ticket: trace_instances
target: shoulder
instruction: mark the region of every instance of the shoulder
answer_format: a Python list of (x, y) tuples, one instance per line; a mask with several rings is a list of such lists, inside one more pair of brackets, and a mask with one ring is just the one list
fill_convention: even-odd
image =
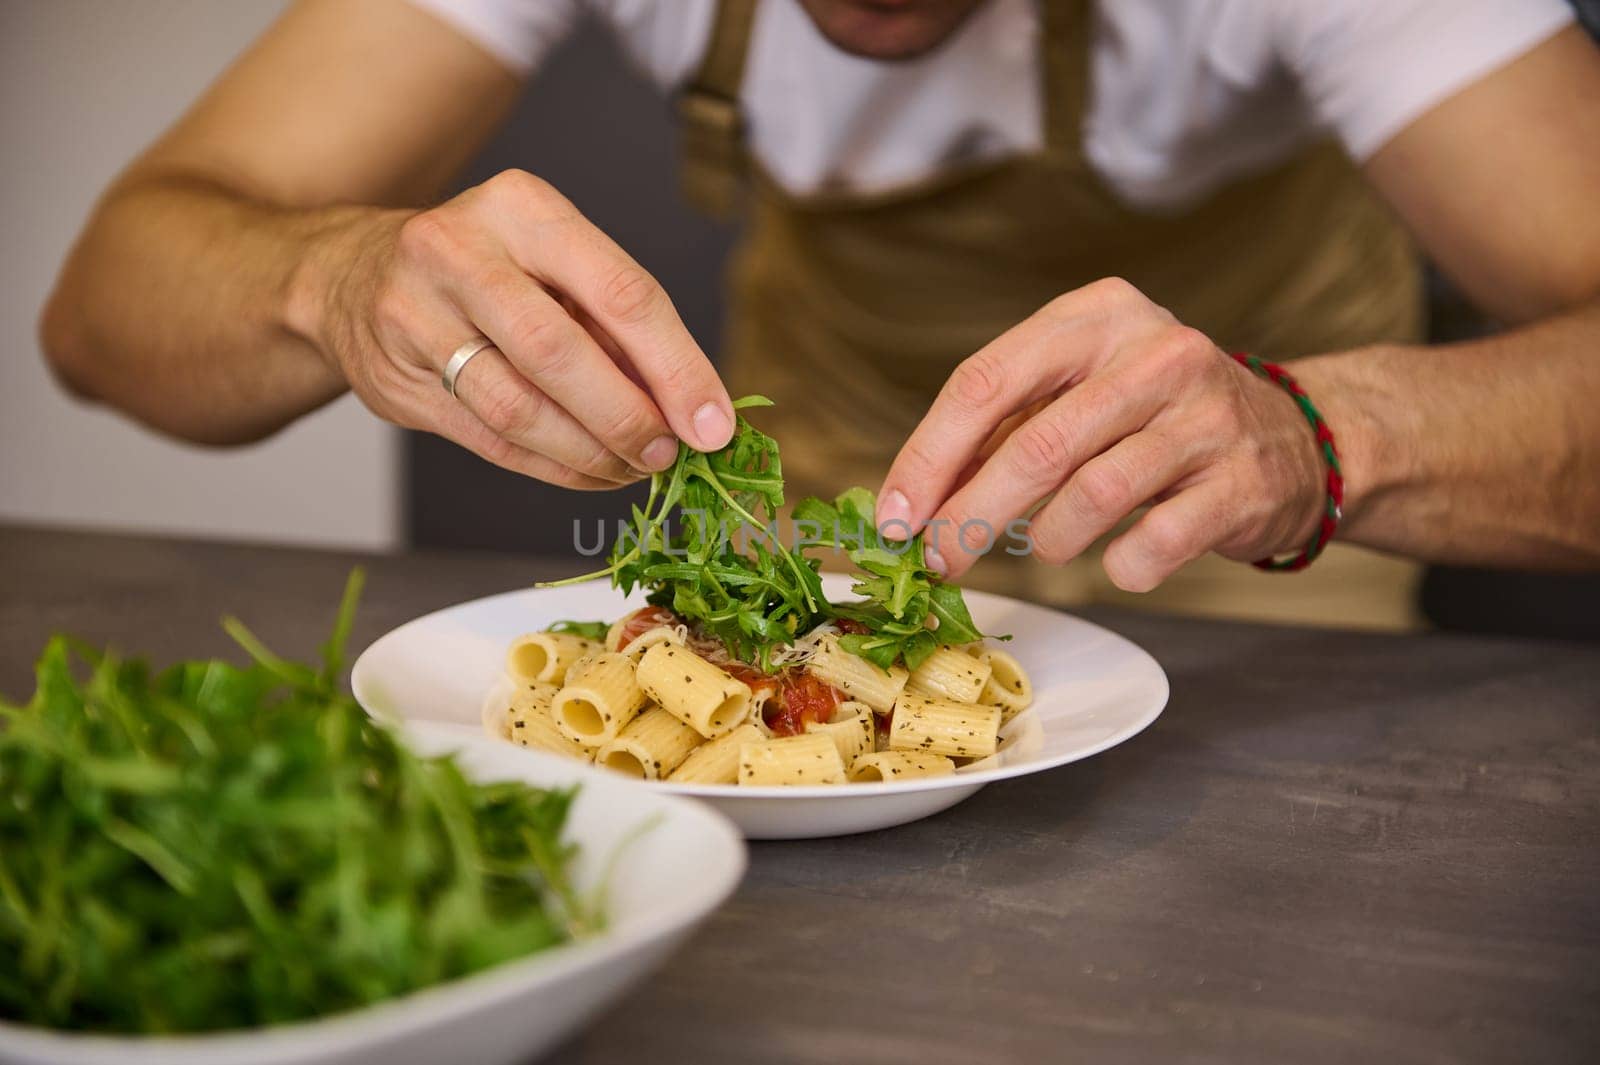
[(565, 38), (582, 8), (593, 0), (405, 0), (410, 4), (430, 13), (492, 55), (508, 68), (518, 73), (524, 73), (536, 67), (552, 47)]
[(1217, 0), (1219, 14), (1208, 49), (1226, 62), (1264, 78), (1279, 70), (1293, 79), (1316, 120), (1339, 135), (1353, 156), (1364, 159), (1422, 111), (1521, 55), (1571, 22), (1575, 15), (1565, 0)]

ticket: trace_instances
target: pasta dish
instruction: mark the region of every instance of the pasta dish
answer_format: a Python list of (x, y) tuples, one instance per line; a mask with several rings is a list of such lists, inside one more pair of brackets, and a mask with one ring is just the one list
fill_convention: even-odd
[[(489, 734), (524, 746), (559, 753), (635, 777), (699, 785), (784, 786), (896, 781), (950, 774), (996, 755), (1004, 727), (1032, 703), (1031, 685), (1022, 664), (978, 633), (958, 590), (924, 565), (920, 536), (898, 544), (884, 539), (872, 522), (872, 493), (853, 488), (830, 503), (807, 498), (793, 508), (793, 522), (803, 534), (792, 551), (775, 534), (775, 514), (783, 502), (778, 447), (740, 415), (733, 442), (710, 456), (683, 448), (673, 469), (654, 476), (649, 500), (600, 573), (573, 580), (607, 576), (623, 591), (646, 587), (650, 605), (607, 623), (567, 621), (517, 637), (506, 651), (504, 680), (485, 702), (484, 723)], [(821, 591), (820, 564), (805, 548), (818, 545), (842, 549), (860, 572), (853, 586), (859, 600), (832, 604)], [(674, 532), (668, 520), (692, 512), (699, 517)], [(765, 404), (753, 396), (735, 404), (741, 409)]]

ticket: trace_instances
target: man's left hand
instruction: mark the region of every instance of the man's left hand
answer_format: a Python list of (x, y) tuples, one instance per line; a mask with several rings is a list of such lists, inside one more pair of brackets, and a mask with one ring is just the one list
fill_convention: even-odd
[(1184, 565), (1211, 550), (1238, 561), (1298, 550), (1309, 542), (1322, 512), (1327, 475), (1314, 435), (1293, 400), (1277, 386), (1253, 376), (1201, 333), (1180, 323), (1127, 282), (1108, 278), (1061, 296), (960, 364), (895, 460), (880, 494), (877, 518), (886, 535), (926, 529), (926, 557), (932, 567), (958, 578), (992, 545), (1003, 540), (1008, 524), (1036, 508), (1029, 531), (1034, 556), (1049, 564), (1067, 563), (1145, 504), (1152, 508), (1106, 548), (1103, 565), (1113, 583), (1129, 591), (1149, 591)]

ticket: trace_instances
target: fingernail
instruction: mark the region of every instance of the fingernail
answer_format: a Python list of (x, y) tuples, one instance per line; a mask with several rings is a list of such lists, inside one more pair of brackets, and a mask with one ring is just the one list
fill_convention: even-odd
[(924, 561), (927, 567), (942, 576), (947, 575), (948, 569), (941, 555), (935, 547), (924, 545)]
[(692, 421), (702, 450), (712, 450), (724, 446), (731, 437), (733, 426), (730, 417), (720, 406), (713, 402), (708, 402), (697, 409), (693, 416)]
[(900, 490), (890, 490), (884, 494), (878, 505), (876, 516), (879, 531), (886, 539), (903, 540), (909, 538), (913, 531), (910, 526), (910, 509), (908, 500)]
[(652, 441), (640, 455), (646, 470), (653, 471), (664, 469), (672, 464), (677, 455), (678, 443), (674, 437), (663, 435)]

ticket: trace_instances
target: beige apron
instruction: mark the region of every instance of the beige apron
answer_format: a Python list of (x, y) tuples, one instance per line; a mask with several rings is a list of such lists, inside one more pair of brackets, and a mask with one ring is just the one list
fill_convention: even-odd
[[(1419, 336), (1422, 304), (1417, 265), (1407, 239), (1334, 144), (1318, 144), (1269, 172), (1239, 180), (1178, 213), (1140, 212), (1119, 201), (1091, 167), (1082, 150), (1093, 6), (1089, 0), (1043, 3), (1041, 32), (1046, 147), (1038, 154), (961, 167), (899, 189), (866, 195), (789, 196), (746, 151), (738, 101), (755, 0), (722, 0), (702, 67), (681, 97), (686, 191), (704, 208), (725, 214), (746, 203), (748, 230), (731, 266), (731, 305), (722, 369), (733, 395), (759, 391), (778, 402), (760, 421), (781, 443), (790, 498), (832, 494), (855, 483), (876, 489), (897, 451), (957, 363), (1061, 293), (1106, 276), (1121, 276), (1224, 347), (1279, 358)], [(1267, 574), (1212, 556), (1195, 563), (1149, 595), (1133, 596), (1112, 586), (1099, 565), (1099, 547), (1063, 568), (995, 553), (979, 562), (962, 583), (1062, 605), (1105, 602), (1212, 615), (1400, 628), (1415, 625), (1415, 566), (1337, 544), (1313, 568), (1298, 575)]]

